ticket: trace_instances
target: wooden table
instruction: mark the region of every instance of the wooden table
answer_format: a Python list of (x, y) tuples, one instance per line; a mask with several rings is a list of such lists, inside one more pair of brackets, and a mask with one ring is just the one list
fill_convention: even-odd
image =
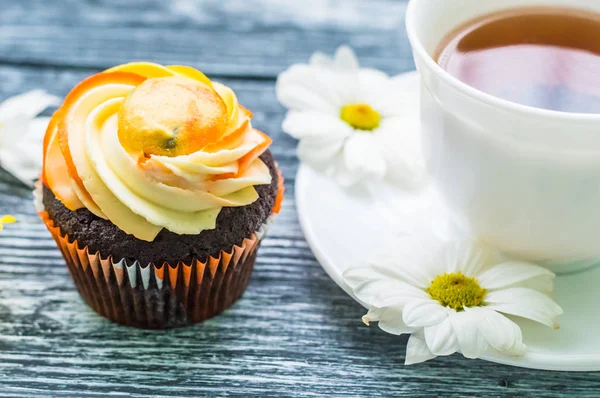
[(98, 397), (106, 395), (139, 397), (152, 396), (322, 396), (326, 394), (345, 396), (515, 396), (600, 396), (600, 373), (564, 373), (527, 370), (468, 360), (456, 355), (409, 367), (403, 366), (406, 339), (392, 336), (360, 322), (364, 310), (338, 288), (317, 263), (304, 239), (296, 217), (294, 190), (297, 162), (294, 140), (280, 131), (284, 110), (277, 102), (274, 93), (275, 76), (292, 63), (306, 61), (314, 50), (331, 52), (342, 43), (353, 45), (364, 64), (395, 74), (415, 68), (403, 26), (406, 2), (386, 0), (215, 0), (207, 1), (9, 0), (0, 2), (0, 75), (2, 99), (33, 88), (43, 88), (63, 97), (80, 79), (113, 65), (135, 60), (190, 64), (234, 88), (242, 103), (255, 112), (254, 124), (274, 137), (273, 151), (286, 176), (287, 196), (282, 214), (263, 245), (249, 289), (241, 300), (223, 315), (195, 327), (159, 332), (120, 327), (96, 315), (78, 296), (58, 251), (32, 207), (30, 191), (5, 172), (0, 172), (0, 213), (16, 214), (19, 222), (0, 232), (0, 397)]

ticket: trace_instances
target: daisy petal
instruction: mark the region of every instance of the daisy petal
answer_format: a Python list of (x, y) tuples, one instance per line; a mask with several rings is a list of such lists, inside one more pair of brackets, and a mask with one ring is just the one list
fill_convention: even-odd
[(467, 240), (449, 242), (440, 252), (439, 262), (446, 265), (446, 272), (451, 273), (461, 271), (464, 275), (475, 277), (492, 265), (498, 263), (499, 253), (495, 250), (486, 245), (480, 243)]
[(335, 56), (335, 66), (338, 70), (343, 71), (351, 71), (359, 69), (359, 63), (357, 58), (353, 50), (347, 45), (344, 45), (339, 47), (336, 51)]
[(375, 254), (372, 260), (372, 268), (379, 267), (381, 272), (404, 281), (421, 289), (426, 289), (437, 274), (446, 270), (438, 265), (440, 264), (433, 261), (436, 253), (443, 247), (444, 243), (436, 234), (413, 234), (415, 235), (399, 236), (392, 247)]
[[(399, 117), (414, 125), (420, 129), (420, 121), (418, 117), (420, 110), (420, 99), (419, 94), (421, 82), (418, 75), (414, 75), (409, 82), (405, 74), (401, 74), (390, 78), (386, 81), (386, 90), (380, 92), (378, 97), (373, 100), (372, 106), (385, 118), (390, 118)], [(417, 134), (420, 131), (416, 130)]]
[(476, 307), (470, 308), (466, 307), (465, 312), (469, 314), (476, 314), (479, 319), (477, 325), (479, 331), (487, 343), (494, 349), (500, 352), (509, 353), (513, 355), (523, 355), (527, 347), (523, 344), (521, 329), (512, 321), (503, 315), (495, 311), (482, 307)]
[(417, 328), (433, 326), (442, 322), (448, 317), (448, 310), (440, 305), (437, 301), (430, 299), (419, 299), (408, 302), (403, 309), (403, 320), (408, 326)]
[(399, 251), (395, 250), (404, 245), (403, 241), (399, 240), (395, 248), (390, 251), (386, 251), (379, 253), (371, 260), (367, 264), (367, 266), (355, 267), (350, 268), (344, 275), (350, 285), (359, 283), (366, 279), (395, 279), (413, 286), (418, 289), (424, 294), (423, 298), (430, 297), (423, 292), (431, 284), (431, 279), (426, 271), (428, 266), (424, 265), (423, 259), (419, 259), (418, 256), (410, 257), (418, 250), (413, 246), (414, 252), (410, 251), (408, 244), (404, 250)]
[(387, 165), (387, 175), (391, 181), (399, 185), (403, 185), (409, 188), (420, 186), (425, 180), (427, 174), (419, 130), (420, 126), (418, 119), (410, 118), (383, 118), (380, 125), (375, 134), (376, 142), (380, 152)]
[(429, 326), (424, 328), (424, 334), (427, 345), (431, 352), (437, 356), (443, 356), (450, 355), (456, 352), (459, 348), (455, 333), (448, 315), (442, 322), (435, 325)]
[(343, 144), (343, 140), (339, 141), (316, 139), (311, 139), (307, 138), (300, 141), (297, 148), (298, 158), (304, 163), (310, 166), (314, 169), (321, 172), (326, 172), (335, 166), (331, 159), (341, 154)]
[[(360, 300), (371, 305), (380, 307), (383, 302), (393, 294), (397, 304), (403, 304), (408, 301), (414, 300), (421, 292), (413, 287), (396, 280), (366, 280), (354, 288), (353, 291), (356, 297)], [(383, 293), (381, 301), (379, 298)]]
[(325, 69), (306, 65), (293, 65), (287, 70), (279, 75), (276, 84), (276, 94), (279, 101), (288, 109), (305, 111), (312, 110), (319, 112), (327, 113), (331, 115), (337, 115), (341, 105), (336, 90), (332, 89), (331, 82), (331, 73)]
[(324, 67), (328, 68), (332, 66), (333, 64), (333, 60), (328, 56), (322, 52), (318, 51), (318, 52), (313, 53), (311, 57), (310, 56), (309, 64), (313, 66)]
[(413, 334), (409, 338), (406, 349), (405, 365), (410, 365), (424, 362), (428, 360), (432, 359), (436, 357), (429, 349), (424, 339), (417, 336)]
[[(26, 138), (31, 142), (38, 142), (43, 139), (47, 128), (51, 118), (49, 117), (37, 117), (29, 120)], [(43, 144), (39, 144), (41, 150)]]
[(502, 290), (489, 292), (485, 298), (486, 307), (492, 310), (525, 318), (538, 322), (553, 328), (558, 328), (556, 318), (563, 313), (562, 309), (554, 301), (544, 294), (531, 289), (518, 287)]
[(482, 334), (478, 329), (478, 325), (482, 320), (477, 312), (472, 312), (462, 311), (460, 312), (450, 312), (449, 317), (460, 348), (461, 353), (467, 358), (474, 359), (480, 357), (483, 352), (487, 349), (488, 345)]
[(44, 125), (48, 123), (48, 118), (41, 118), (37, 121), (30, 121), (26, 119), (11, 119), (3, 124), (0, 131), (3, 135), (14, 136), (19, 135), (21, 139), (17, 140), (12, 139), (7, 141), (0, 149), (0, 165), (24, 184), (33, 188), (33, 180), (38, 177), (42, 166), (42, 151), (43, 133), (39, 134), (41, 130), (45, 130)]
[(61, 101), (58, 97), (49, 94), (43, 90), (40, 89), (34, 90), (9, 98), (0, 104), (0, 120), (5, 121), (9, 119), (17, 118), (32, 119), (47, 108), (53, 106), (59, 106)]
[(282, 124), (283, 131), (297, 139), (318, 137), (326, 139), (339, 140), (346, 138), (353, 133), (353, 129), (338, 117), (330, 115), (325, 113), (313, 111), (289, 111), (286, 116)]
[(344, 148), (344, 162), (346, 167), (350, 173), (380, 179), (385, 175), (386, 170), (386, 166), (373, 137), (370, 133), (356, 132), (347, 139)]
[(348, 188), (353, 186), (360, 182), (361, 178), (364, 177), (360, 174), (350, 172), (345, 165), (345, 157), (342, 149), (336, 157), (331, 160), (331, 165), (330, 169), (326, 173), (326, 175), (333, 176), (337, 184), (344, 188)]
[(387, 88), (390, 81), (389, 76), (384, 72), (380, 70), (369, 68), (361, 68), (359, 78), (362, 86), (366, 89), (370, 87), (378, 89), (379, 95), (381, 95), (381, 91), (379, 89)]
[[(379, 70), (366, 68), (359, 69), (357, 76), (357, 81), (361, 94), (361, 101), (370, 104), (381, 115), (383, 115), (382, 109), (379, 108), (379, 104), (383, 103), (382, 98), (388, 96), (388, 94), (390, 79), (387, 74)], [(397, 102), (395, 106), (401, 106)], [(416, 115), (410, 115), (413, 117)]]
[(411, 333), (415, 330), (405, 325), (402, 319), (402, 312), (401, 308), (397, 307), (378, 308), (372, 307), (362, 319), (365, 324), (369, 325), (369, 322), (377, 321), (380, 328), (385, 332), (396, 335), (407, 334)]
[(370, 326), (371, 321), (372, 322), (378, 322), (383, 311), (383, 309), (373, 307), (368, 310), (367, 314), (363, 315), (362, 320), (365, 325)]
[(39, 161), (31, 157), (29, 152), (12, 148), (11, 150), (0, 149), (0, 159), (2, 159), (0, 163), (2, 167), (25, 185), (31, 188), (34, 186), (34, 180), (40, 176), (41, 166)]
[(404, 304), (409, 301), (416, 299), (423, 299), (427, 297), (426, 293), (411, 285), (404, 282), (398, 278), (390, 277), (384, 272), (378, 272), (378, 270), (370, 267), (357, 267), (348, 269), (344, 274), (345, 281), (351, 286), (356, 297), (362, 301), (372, 306), (381, 307), (388, 305)]
[(490, 291), (498, 289), (503, 289), (511, 287), (525, 287), (547, 293), (551, 292), (553, 287), (553, 280), (555, 276), (552, 272), (540, 266), (529, 263), (514, 261), (510, 261), (496, 265), (477, 277), (482, 287)]
[(414, 328), (409, 327), (405, 325), (402, 319), (402, 312), (397, 308), (393, 307), (389, 307), (384, 309), (384, 311), (377, 325), (384, 331), (391, 334), (398, 335), (405, 334), (409, 334), (413, 332)]
[(405, 306), (409, 302), (415, 299), (426, 299), (428, 294), (407, 284), (405, 289), (396, 291), (392, 290), (383, 290), (379, 293), (378, 293), (373, 301), (373, 305), (376, 305), (381, 307), (394, 306)]

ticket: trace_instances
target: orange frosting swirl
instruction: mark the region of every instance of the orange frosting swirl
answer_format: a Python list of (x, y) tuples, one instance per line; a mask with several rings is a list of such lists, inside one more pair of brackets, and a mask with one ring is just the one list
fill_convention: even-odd
[(271, 145), (271, 139), (251, 126), (252, 114), (239, 104), (233, 91), (224, 85), (211, 81), (201, 72), (186, 66), (163, 66), (150, 63), (132, 63), (118, 66), (84, 80), (69, 93), (60, 109), (53, 115), (44, 140), (44, 163), (42, 175), (44, 182), (67, 208), (74, 210), (85, 207), (98, 217), (108, 219), (124, 231), (144, 240), (152, 241), (162, 228), (181, 234), (197, 234), (206, 229), (213, 229), (221, 207), (249, 205), (259, 197), (253, 186), (271, 183), (269, 169), (258, 157)]

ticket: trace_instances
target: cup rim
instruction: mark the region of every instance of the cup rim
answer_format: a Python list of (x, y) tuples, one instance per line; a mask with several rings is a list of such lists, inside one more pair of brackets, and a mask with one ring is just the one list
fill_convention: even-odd
[(415, 15), (418, 5), (423, 2), (420, 0), (409, 0), (406, 11), (405, 22), (407, 34), (413, 50), (433, 73), (438, 78), (458, 91), (474, 99), (494, 107), (503, 109), (512, 113), (516, 112), (529, 116), (533, 116), (548, 119), (558, 119), (562, 121), (585, 122), (595, 121), (600, 123), (600, 113), (585, 113), (565, 112), (538, 108), (520, 104), (499, 98), (474, 88), (463, 82), (451, 75), (436, 62), (425, 49), (416, 30)]

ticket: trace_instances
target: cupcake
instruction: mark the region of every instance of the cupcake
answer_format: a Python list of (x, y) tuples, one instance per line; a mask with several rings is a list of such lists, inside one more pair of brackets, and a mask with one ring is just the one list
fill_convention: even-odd
[(242, 295), (248, 284), (258, 248), (283, 199), (283, 180), (269, 149), (271, 138), (251, 126), (252, 113), (242, 106), (231, 89), (209, 79), (199, 71), (187, 66), (165, 66), (149, 63), (131, 63), (118, 66), (85, 79), (70, 92), (51, 120), (44, 141), (44, 161), (42, 175), (36, 189), (38, 211), (61, 251), (77, 289), (87, 304), (101, 315), (115, 322), (142, 328), (170, 328), (199, 322), (226, 310)]

